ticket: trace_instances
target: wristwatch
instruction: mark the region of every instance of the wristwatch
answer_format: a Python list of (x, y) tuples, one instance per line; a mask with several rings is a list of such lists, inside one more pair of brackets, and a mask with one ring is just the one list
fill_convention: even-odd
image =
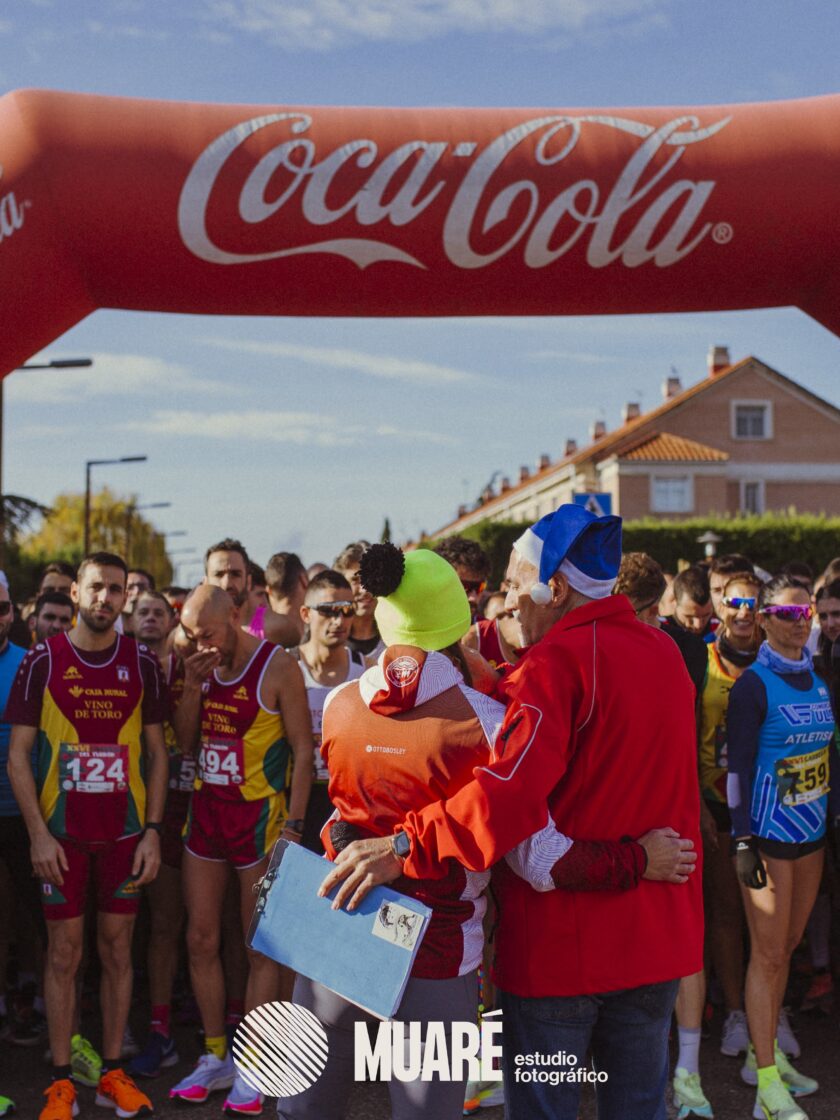
[(145, 822), (143, 832), (152, 831), (161, 836), (163, 826), (161, 822)]
[(403, 831), (399, 831), (390, 838), (391, 849), (395, 856), (401, 860), (405, 860), (411, 852), (411, 842), (409, 836)]
[(287, 830), (301, 836), (304, 828), (304, 820), (299, 818), (287, 819), (284, 826), (284, 831)]

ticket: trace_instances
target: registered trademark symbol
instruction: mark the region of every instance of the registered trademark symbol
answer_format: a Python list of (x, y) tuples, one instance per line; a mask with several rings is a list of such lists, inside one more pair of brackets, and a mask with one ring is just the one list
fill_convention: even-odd
[(734, 233), (732, 226), (724, 221), (714, 226), (712, 233), (713, 240), (718, 244), (726, 244), (732, 240)]

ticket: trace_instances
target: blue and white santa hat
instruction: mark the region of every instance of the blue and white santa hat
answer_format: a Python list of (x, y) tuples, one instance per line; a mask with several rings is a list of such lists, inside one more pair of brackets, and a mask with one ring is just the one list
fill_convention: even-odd
[(552, 600), (548, 581), (558, 571), (564, 575), (571, 587), (589, 598), (600, 599), (610, 595), (617, 579), (621, 558), (621, 518), (617, 516), (597, 516), (581, 505), (564, 504), (529, 528), (512, 545), (519, 555), (538, 569), (540, 581), (532, 587), (531, 596), (535, 603), (546, 605)]

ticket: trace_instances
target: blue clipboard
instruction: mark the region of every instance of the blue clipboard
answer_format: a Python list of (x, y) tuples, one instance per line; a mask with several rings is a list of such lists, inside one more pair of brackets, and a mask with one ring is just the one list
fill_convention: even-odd
[(316, 892), (329, 870), (330, 862), (299, 846), (280, 839), (275, 846), (261, 887), (247, 939), (250, 947), (316, 981), (366, 1011), (384, 1020), (393, 1016), (399, 1006), (418, 951), (432, 914), (430, 907), (387, 886), (376, 886), (353, 911), (331, 909), (332, 898), (319, 898)]

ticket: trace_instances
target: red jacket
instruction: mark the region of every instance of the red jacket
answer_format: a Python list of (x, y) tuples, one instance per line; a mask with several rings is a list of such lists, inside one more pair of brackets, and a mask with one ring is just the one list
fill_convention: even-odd
[[(559, 829), (578, 840), (639, 837), (651, 828), (672, 826), (701, 852), (693, 689), (677, 647), (667, 636), (637, 620), (626, 597), (616, 596), (570, 611), (532, 648), (504, 682), (510, 705), (489, 765), (474, 769), (474, 780), (449, 799), (408, 814), (403, 825), (413, 841), (405, 874), (423, 878), (440, 874), (439, 861), (452, 857), (474, 871), (490, 867), (521, 841), (544, 826), (546, 801)], [(494, 979), (503, 990), (522, 996), (578, 995), (614, 991), (693, 974), (702, 967), (703, 920), (701, 868), (682, 886), (644, 880), (637, 889), (624, 892), (537, 892), (503, 864), (498, 871), (500, 915)]]

